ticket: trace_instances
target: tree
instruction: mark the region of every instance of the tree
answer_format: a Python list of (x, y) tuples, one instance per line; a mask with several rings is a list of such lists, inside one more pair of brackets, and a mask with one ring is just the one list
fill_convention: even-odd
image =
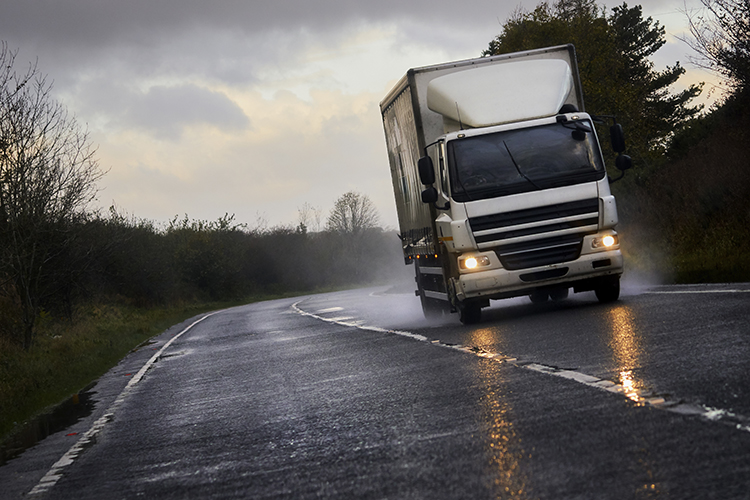
[(688, 15), (692, 39), (684, 39), (699, 55), (691, 61), (699, 66), (717, 73), (723, 76), (732, 93), (738, 96), (747, 95), (750, 90), (750, 3), (746, 0), (700, 0), (708, 14), (704, 16)]
[(360, 235), (369, 229), (377, 227), (379, 220), (379, 214), (374, 206), (368, 196), (351, 191), (341, 196), (336, 202), (327, 219), (327, 227), (331, 231), (346, 235)]
[(321, 227), (321, 221), (322, 209), (319, 207), (315, 207), (306, 201), (301, 208), (298, 208), (298, 218), (297, 231), (301, 233), (314, 232), (319, 232)]
[(85, 209), (96, 193), (96, 182), (103, 174), (99, 169), (87, 133), (80, 130), (76, 120), (68, 115), (64, 107), (51, 98), (51, 86), (35, 65), (30, 65), (25, 73), (17, 73), (14, 68), (17, 52), (10, 51), (4, 42), (0, 47), (0, 278), (3, 289), (17, 295), (20, 305), (23, 327), (22, 342), (25, 350), (32, 346), (35, 324), (43, 298), (52, 291), (48, 287), (61, 280), (49, 279), (53, 271), (59, 273), (60, 269), (51, 269), (51, 260), (64, 252), (75, 236), (74, 225), (86, 217)]
[(654, 161), (663, 154), (674, 131), (700, 112), (701, 106), (690, 107), (688, 103), (700, 93), (702, 87), (694, 85), (680, 92), (672, 93), (669, 89), (685, 71), (678, 63), (661, 71), (656, 71), (652, 62), (648, 58), (666, 43), (664, 27), (650, 17), (644, 20), (641, 6), (630, 8), (624, 3), (609, 14), (593, 0), (561, 0), (551, 5), (546, 2), (541, 3), (531, 12), (518, 10), (505, 22), (499, 35), (492, 41), (482, 55), (487, 56), (554, 45), (571, 43), (575, 45), (582, 87), (587, 111), (596, 114), (616, 115), (627, 131), (629, 152), (638, 160)]

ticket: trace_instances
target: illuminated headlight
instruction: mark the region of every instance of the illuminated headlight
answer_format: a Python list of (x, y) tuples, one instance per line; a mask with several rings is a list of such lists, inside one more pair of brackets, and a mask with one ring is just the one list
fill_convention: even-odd
[(614, 246), (618, 244), (618, 239), (617, 235), (608, 235), (592, 239), (592, 248), (609, 248)]
[(490, 259), (486, 256), (469, 256), (464, 258), (459, 259), (459, 267), (463, 269), (471, 270), (475, 269), (479, 267), (490, 266)]

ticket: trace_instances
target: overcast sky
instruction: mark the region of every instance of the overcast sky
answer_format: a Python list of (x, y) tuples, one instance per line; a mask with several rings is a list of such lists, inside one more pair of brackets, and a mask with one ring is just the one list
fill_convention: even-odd
[[(518, 6), (532, 10), (539, 1), (471, 0), (210, 0), (0, 0), (0, 39), (18, 51), (18, 62), (37, 61), (40, 71), (54, 81), (54, 94), (89, 130), (102, 168), (109, 171), (99, 184), (98, 208), (116, 205), (123, 213), (164, 223), (175, 216), (214, 220), (228, 212), (252, 228), (262, 219), (270, 225), (298, 223), (298, 209), (307, 203), (322, 210), (324, 219), (336, 199), (350, 189), (369, 195), (377, 207), (384, 225), (396, 229), (397, 223), (378, 102), (408, 68), (479, 56), (499, 30), (502, 23)], [(658, 70), (679, 61), (690, 73), (681, 79), (682, 86), (713, 78), (688, 64), (689, 47), (675, 37), (687, 32), (685, 10), (699, 8), (699, 0), (643, 0), (644, 12), (666, 27), (669, 42), (654, 59)], [(600, 3), (612, 7), (622, 3), (608, 0)]]

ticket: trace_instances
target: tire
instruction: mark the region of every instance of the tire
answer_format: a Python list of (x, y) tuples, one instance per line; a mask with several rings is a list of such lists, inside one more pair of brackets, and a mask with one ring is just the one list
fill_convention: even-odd
[(465, 303), (460, 305), (459, 310), (459, 318), (462, 324), (467, 325), (479, 323), (481, 320), (482, 313), (481, 306), (475, 304), (469, 303)]
[(603, 278), (600, 283), (596, 286), (595, 291), (596, 296), (600, 303), (610, 303), (618, 300), (620, 292), (620, 280), (619, 276)]
[(549, 296), (548, 292), (543, 290), (534, 290), (529, 296), (532, 303), (537, 304), (545, 303), (548, 300)]
[(559, 301), (567, 299), (569, 294), (569, 290), (566, 286), (566, 288), (556, 288), (551, 290), (549, 294), (551, 299), (554, 301)]

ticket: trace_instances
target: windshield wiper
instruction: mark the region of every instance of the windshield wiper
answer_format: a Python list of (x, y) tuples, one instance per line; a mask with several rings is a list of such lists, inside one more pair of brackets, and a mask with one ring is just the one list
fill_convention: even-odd
[(538, 185), (522, 172), (518, 164), (514, 158), (505, 140), (503, 140), (503, 143), (513, 164), (520, 176), (521, 176), (533, 186), (538, 190), (542, 190)]
[(573, 139), (578, 141), (582, 141), (586, 140), (586, 135), (592, 132), (591, 127), (583, 120), (577, 120), (575, 121), (559, 121), (560, 125), (561, 125), (565, 128), (573, 130), (572, 135)]

